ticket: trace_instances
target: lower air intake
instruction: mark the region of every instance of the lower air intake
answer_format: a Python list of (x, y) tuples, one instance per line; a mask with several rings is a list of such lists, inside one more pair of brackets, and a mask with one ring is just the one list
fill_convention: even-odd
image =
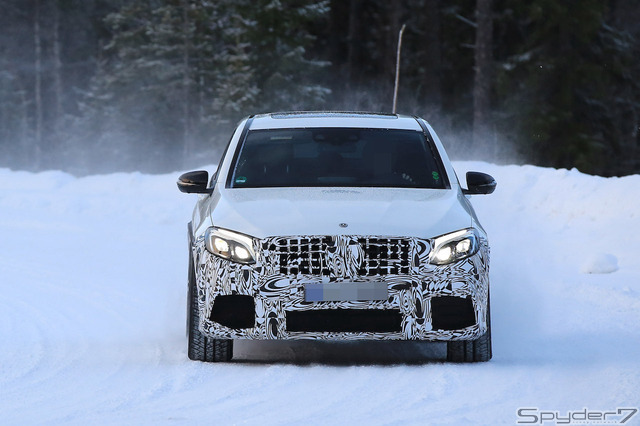
[(434, 330), (455, 330), (465, 328), (476, 324), (475, 312), (472, 300), (470, 296), (464, 298), (452, 296), (433, 297), (431, 300), (432, 326)]
[(210, 316), (210, 320), (233, 329), (244, 329), (254, 327), (255, 321), (255, 303), (252, 296), (244, 295), (220, 295), (215, 298)]
[(402, 330), (402, 316), (399, 310), (362, 309), (358, 310), (350, 309), (326, 309), (322, 310), (296, 311), (286, 311), (286, 327), (287, 331), (296, 332), (398, 332)]

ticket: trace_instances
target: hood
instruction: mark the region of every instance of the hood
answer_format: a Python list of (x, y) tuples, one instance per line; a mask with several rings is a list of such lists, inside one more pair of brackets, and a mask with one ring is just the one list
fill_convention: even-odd
[(466, 201), (458, 190), (378, 188), (263, 188), (255, 189), (238, 189), (224, 189), (212, 199), (211, 218), (213, 225), (247, 234), (260, 239), (273, 236), (310, 235), (372, 235), (429, 238), (471, 226), (472, 220)]

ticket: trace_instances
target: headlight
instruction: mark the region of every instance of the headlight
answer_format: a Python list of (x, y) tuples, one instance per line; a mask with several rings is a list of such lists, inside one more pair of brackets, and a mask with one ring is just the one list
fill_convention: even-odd
[(249, 236), (228, 230), (214, 227), (209, 227), (205, 234), (205, 246), (209, 252), (222, 258), (230, 260), (237, 263), (250, 264), (255, 262), (255, 253), (253, 247), (253, 238)]
[(442, 265), (450, 263), (472, 256), (478, 251), (479, 243), (478, 231), (473, 228), (469, 228), (440, 236), (435, 238), (433, 248), (429, 256), (429, 262), (433, 264)]

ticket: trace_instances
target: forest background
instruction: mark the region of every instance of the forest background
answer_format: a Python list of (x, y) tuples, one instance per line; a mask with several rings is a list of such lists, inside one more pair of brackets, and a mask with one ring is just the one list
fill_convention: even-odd
[(119, 171), (166, 172), (216, 163), (236, 123), (244, 116), (271, 111), (308, 110), (347, 110), (391, 112), (398, 32), (405, 23), (399, 80), (398, 113), (420, 115), (431, 122), (454, 158), (563, 167), (606, 176), (640, 174), (640, 0), (384, 0), (3, 0), (0, 26), (0, 167), (27, 170), (62, 169), (79, 175)]

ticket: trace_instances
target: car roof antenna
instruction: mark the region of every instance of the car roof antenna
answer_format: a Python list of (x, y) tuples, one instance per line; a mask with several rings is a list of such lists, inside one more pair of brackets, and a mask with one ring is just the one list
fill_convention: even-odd
[(399, 82), (400, 65), (401, 51), (403, 34), (407, 24), (403, 24), (399, 32), (398, 39), (397, 52), (396, 59), (395, 82), (394, 87), (393, 104), (392, 113), (396, 114), (397, 99)]

